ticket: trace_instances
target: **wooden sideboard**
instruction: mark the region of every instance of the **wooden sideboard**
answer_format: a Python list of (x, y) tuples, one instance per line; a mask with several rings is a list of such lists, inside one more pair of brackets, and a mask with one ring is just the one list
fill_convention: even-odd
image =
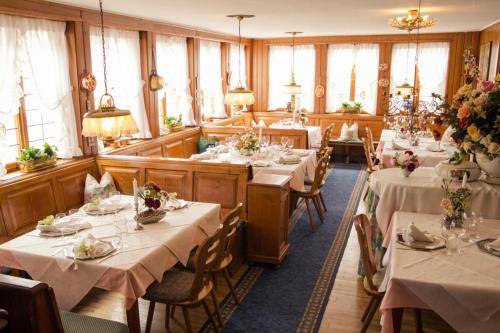
[(247, 260), (278, 265), (282, 262), (289, 251), (288, 234), (290, 195), (290, 190), (289, 185), (291, 177), (282, 175), (265, 174), (263, 175), (257, 175), (252, 181), (248, 183), (247, 196), (248, 241), (247, 252)]
[(38, 220), (52, 214), (60, 212), (66, 212), (70, 209), (79, 207), (83, 204), (84, 194), (84, 186), (87, 173), (96, 175), (96, 169), (94, 159), (90, 158), (65, 163), (54, 168), (5, 180), (0, 183), (0, 243), (29, 231), (34, 228)]

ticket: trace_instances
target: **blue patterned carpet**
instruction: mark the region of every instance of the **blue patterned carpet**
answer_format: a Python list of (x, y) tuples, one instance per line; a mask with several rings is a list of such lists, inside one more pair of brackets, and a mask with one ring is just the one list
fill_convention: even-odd
[(337, 164), (328, 177), (323, 192), (328, 209), (324, 224), (319, 224), (319, 219), (314, 210), (314, 216), (318, 227), (316, 233), (312, 234), (305, 211), (290, 233), (291, 252), (278, 269), (265, 266), (254, 266), (247, 275), (256, 281), (240, 283), (239, 288), (249, 288), (248, 292), (239, 306), (229, 311), (224, 311), (229, 317), (223, 331), (232, 333), (245, 332), (259, 333), (298, 332), (313, 332), (317, 331), (337, 270), (346, 242), (351, 225), (351, 221), (365, 180), (365, 172), (360, 172), (360, 165), (347, 165)]

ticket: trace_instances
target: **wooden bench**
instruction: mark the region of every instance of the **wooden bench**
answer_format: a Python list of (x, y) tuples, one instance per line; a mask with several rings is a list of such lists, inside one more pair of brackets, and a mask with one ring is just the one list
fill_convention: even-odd
[[(351, 150), (350, 148), (354, 147), (363, 149), (363, 141), (361, 140), (348, 140), (334, 139), (330, 139), (329, 142), (329, 146), (334, 148), (332, 153), (334, 154), (337, 147), (342, 148), (343, 148), (343, 152), (345, 157), (345, 163), (348, 164), (350, 163), (351, 155)], [(378, 143), (378, 141), (374, 141), (374, 142), (375, 147)]]

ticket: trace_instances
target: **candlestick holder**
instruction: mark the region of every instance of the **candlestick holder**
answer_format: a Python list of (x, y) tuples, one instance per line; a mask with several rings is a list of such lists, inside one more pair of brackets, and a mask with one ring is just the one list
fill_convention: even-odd
[(134, 218), (136, 222), (136, 226), (134, 230), (139, 231), (144, 229), (143, 225), (139, 222), (139, 214), (138, 203), (135, 203), (134, 206), (136, 214), (135, 218)]

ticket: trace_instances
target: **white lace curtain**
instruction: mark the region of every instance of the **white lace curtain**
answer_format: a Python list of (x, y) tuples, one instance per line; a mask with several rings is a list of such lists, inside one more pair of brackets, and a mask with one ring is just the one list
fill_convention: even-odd
[[(238, 83), (239, 79), (239, 74), (240, 76), (243, 87), (247, 87), (246, 68), (245, 48), (242, 44), (239, 48), (239, 44), (230, 44), (230, 70), (231, 74), (230, 79), (230, 90), (236, 87)], [(240, 52), (240, 67), (238, 66), (239, 60), (239, 54)]]
[(355, 65), (355, 102), (361, 102), (363, 110), (372, 114), (376, 113), (379, 54), (379, 44), (330, 44), (328, 48), (327, 73), (327, 112), (334, 112), (341, 107), (342, 102), (350, 102), (351, 72)]
[(75, 117), (71, 93), (72, 89), (70, 82), (67, 43), (65, 35), (66, 24), (62, 22), (23, 18), (4, 15), (0, 15), (0, 68), (2, 74), (0, 85), (0, 111), (5, 115), (13, 116), (18, 113), (19, 99), (22, 95), (22, 91), (19, 85), (21, 75), (20, 64), (21, 48), (25, 53), (31, 70), (35, 93), (41, 104), (42, 112), (52, 112), (58, 126), (55, 135), (55, 143), (59, 150), (57, 156), (65, 158), (82, 155), (78, 142)]
[(198, 95), (202, 116), (207, 117), (225, 118), (227, 115), (224, 108), (222, 82), (221, 59), (221, 44), (218, 42), (204, 40), (200, 40), (199, 69), (199, 80)]
[[(143, 94), (143, 81), (141, 75), (139, 34), (138, 32), (109, 28), (105, 28), (105, 40), (107, 72), (108, 92), (114, 97), (115, 104), (118, 108), (130, 110), (138, 126), (139, 132), (136, 136), (140, 138), (151, 138)], [(92, 71), (96, 78), (97, 82), (97, 86), (94, 92), (95, 102), (96, 109), (98, 107), (100, 98), (105, 90), (104, 83), (101, 28), (92, 26), (90, 32)]]
[[(288, 101), (290, 101), (290, 96), (284, 93), (284, 86), (291, 82), (292, 50), (292, 46), (269, 46), (269, 67), (268, 80), (269, 84), (268, 91), (268, 110), (274, 110), (278, 108), (285, 108)], [(296, 83), (302, 86), (302, 93), (297, 96), (298, 100), (298, 107), (303, 108), (310, 112), (314, 111), (315, 62), (315, 49), (314, 45), (295, 45), (295, 79)]]
[[(420, 87), (420, 100), (425, 101), (430, 101), (432, 93), (436, 93), (444, 95), (446, 91), (446, 81), (448, 68), (449, 50), (449, 43), (445, 42), (434, 42), (432, 43), (420, 43), (418, 47), (418, 63)], [(391, 67), (391, 93), (395, 92), (396, 86), (400, 85), (404, 82), (406, 77), (409, 84), (414, 85), (415, 65), (416, 44), (411, 42), (409, 50), (406, 43), (393, 44)]]
[(189, 86), (190, 81), (189, 78), (188, 55), (186, 38), (180, 37), (157, 35), (156, 40), (156, 56), (157, 70), (158, 74), (164, 78), (166, 86), (159, 92), (159, 105), (160, 115), (162, 114), (163, 102), (163, 98), (166, 98), (166, 115), (177, 117), (181, 114), (184, 125), (196, 125), (194, 117), (192, 105), (192, 97), (190, 93)]

